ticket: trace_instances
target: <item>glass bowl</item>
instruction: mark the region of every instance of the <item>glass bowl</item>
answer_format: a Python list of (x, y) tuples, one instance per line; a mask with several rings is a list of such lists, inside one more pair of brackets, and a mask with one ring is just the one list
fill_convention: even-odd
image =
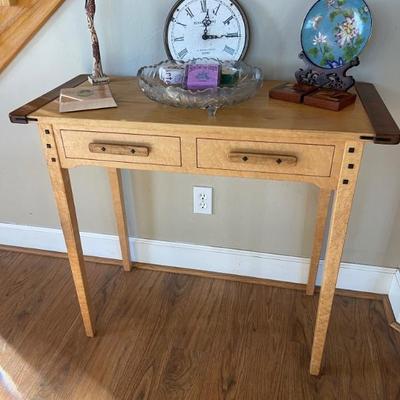
[[(251, 66), (242, 61), (222, 61), (206, 58), (199, 58), (187, 62), (168, 60), (155, 65), (145, 66), (139, 69), (138, 74), (138, 80), (139, 86), (146, 96), (152, 100), (175, 107), (186, 108), (193, 108), (206, 109), (211, 116), (215, 115), (218, 109), (224, 106), (236, 104), (247, 100), (255, 95), (258, 89), (262, 86), (263, 78), (262, 72), (259, 68)], [(167, 85), (164, 81), (160, 79), (160, 68), (175, 66), (180, 66), (184, 67), (188, 64), (220, 64), (225, 68), (235, 69), (239, 75), (236, 84), (198, 90), (188, 90), (179, 85)]]

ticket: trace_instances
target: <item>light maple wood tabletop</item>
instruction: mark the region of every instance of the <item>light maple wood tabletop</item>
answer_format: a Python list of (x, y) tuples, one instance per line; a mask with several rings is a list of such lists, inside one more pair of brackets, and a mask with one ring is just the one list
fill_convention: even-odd
[(211, 117), (203, 110), (189, 110), (174, 108), (153, 102), (142, 94), (135, 78), (113, 77), (110, 86), (119, 108), (59, 114), (57, 98), (60, 88), (87, 84), (85, 75), (81, 75), (10, 114), (10, 121), (20, 123), (37, 122), (57, 204), (85, 329), (88, 336), (93, 336), (95, 332), (78, 225), (68, 169), (88, 164), (108, 168), (124, 268), (128, 272), (132, 266), (125, 215), (120, 169), (165, 171), (207, 175), (214, 175), (299, 182), (316, 185), (320, 190), (314, 241), (306, 294), (313, 295), (331, 194), (335, 194), (333, 201), (322, 286), (320, 293), (309, 373), (317, 376), (320, 372), (324, 348), (351, 208), (365, 143), (398, 144), (400, 140), (400, 131), (373, 85), (364, 83), (357, 84), (358, 100), (339, 113), (267, 98), (269, 90), (282, 82), (267, 81), (255, 97), (246, 102), (219, 110), (216, 117)]

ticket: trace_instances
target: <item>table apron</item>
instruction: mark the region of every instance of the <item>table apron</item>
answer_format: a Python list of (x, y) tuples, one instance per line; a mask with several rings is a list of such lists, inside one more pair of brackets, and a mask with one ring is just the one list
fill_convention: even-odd
[[(79, 166), (94, 166), (123, 169), (149, 171), (160, 171), (201, 175), (220, 176), (281, 181), (303, 182), (315, 185), (322, 188), (334, 190), (337, 186), (345, 143), (343, 140), (333, 140), (328, 137), (316, 139), (313, 135), (305, 135), (301, 138), (297, 136), (281, 134), (272, 135), (267, 132), (264, 136), (256, 135), (257, 139), (247, 140), (239, 139), (236, 133), (197, 132), (181, 134), (168, 131), (162, 132), (147, 130), (104, 130), (100, 127), (89, 130), (79, 126), (53, 126), (55, 143), (62, 168), (73, 168)], [(145, 158), (141, 149), (146, 149)]]

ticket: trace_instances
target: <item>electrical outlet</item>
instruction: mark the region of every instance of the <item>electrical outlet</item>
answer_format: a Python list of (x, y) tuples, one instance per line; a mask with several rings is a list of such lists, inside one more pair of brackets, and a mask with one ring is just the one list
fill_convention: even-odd
[(193, 213), (212, 215), (212, 211), (213, 189), (209, 187), (193, 187)]

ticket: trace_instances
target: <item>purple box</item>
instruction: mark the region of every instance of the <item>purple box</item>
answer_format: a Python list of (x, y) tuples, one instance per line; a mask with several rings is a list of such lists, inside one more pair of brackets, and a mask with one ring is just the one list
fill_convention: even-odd
[(186, 68), (186, 88), (190, 90), (198, 90), (210, 88), (217, 88), (220, 82), (221, 69), (219, 64), (189, 64)]

